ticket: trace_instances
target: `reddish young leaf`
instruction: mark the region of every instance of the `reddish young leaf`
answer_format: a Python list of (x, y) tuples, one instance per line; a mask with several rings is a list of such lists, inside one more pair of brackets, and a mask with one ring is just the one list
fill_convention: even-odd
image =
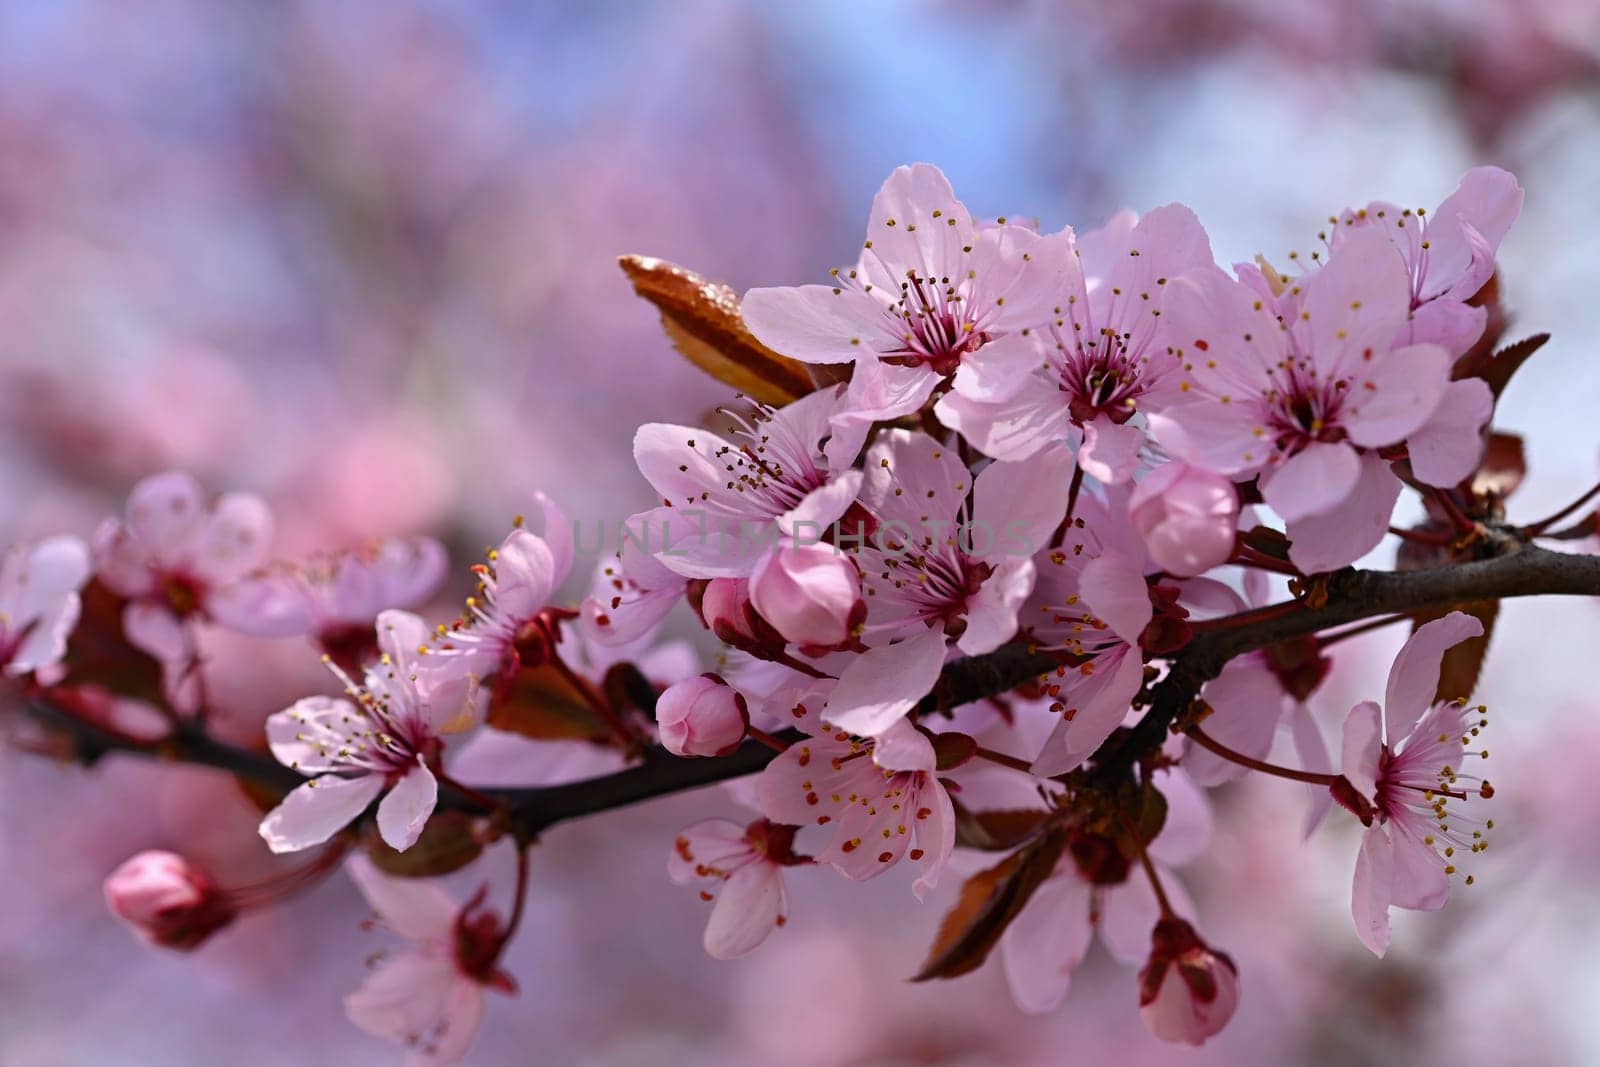
[(1520, 435), (1496, 431), (1490, 434), (1483, 459), (1478, 470), (1472, 479), (1472, 492), (1481, 498), (1491, 495), (1502, 502), (1518, 488), (1526, 474), (1527, 468), (1523, 439)]
[(923, 981), (935, 978), (953, 978), (978, 968), (985, 960), (1005, 929), (1016, 917), (1043, 881), (1053, 873), (1066, 845), (1069, 833), (1059, 824), (993, 867), (974, 876), (963, 885), (956, 905), (945, 916), (928, 957), (913, 981)]
[(497, 685), (487, 716), (488, 724), (498, 729), (541, 740), (570, 739), (604, 740), (612, 735), (608, 725), (596, 713), (585, 695), (552, 666), (522, 668), (508, 683)]
[(435, 877), (452, 873), (476, 859), (483, 851), (483, 844), (476, 831), (473, 818), (459, 811), (436, 811), (428, 820), (418, 840), (404, 852), (396, 851), (374, 834), (368, 843), (367, 851), (374, 864), (386, 873), (400, 877)]
[(71, 682), (77, 685), (96, 685), (119, 695), (158, 704), (164, 703), (161, 667), (157, 660), (128, 642), (123, 632), (122, 613), (126, 602), (95, 579), (90, 581), (81, 593), (82, 607), (80, 619), (69, 638), (64, 662)]
[(618, 261), (638, 294), (658, 307), (668, 338), (685, 358), (720, 381), (761, 402), (781, 406), (813, 391), (817, 387), (806, 365), (763, 346), (746, 327), (739, 311), (739, 299), (732, 289), (679, 266), (651, 257), (628, 255)]
[(1524, 363), (1550, 340), (1550, 333), (1538, 333), (1506, 346), (1484, 358), (1475, 358), (1470, 354), (1457, 363), (1454, 374), (1456, 378), (1478, 377), (1486, 381), (1497, 399), (1501, 396), (1511, 378)]
[(952, 798), (956, 819), (956, 841), (958, 846), (987, 851), (1002, 851), (1015, 848), (1036, 834), (1052, 816), (1051, 812), (1041, 809), (1030, 809), (971, 811)]

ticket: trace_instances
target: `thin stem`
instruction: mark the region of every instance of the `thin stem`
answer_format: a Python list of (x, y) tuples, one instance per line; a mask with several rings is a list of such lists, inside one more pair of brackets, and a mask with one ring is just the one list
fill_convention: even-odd
[(811, 665), (795, 658), (785, 651), (781, 651), (770, 657), (770, 661), (783, 665), (815, 679), (832, 679), (834, 676), (825, 673)]
[(1600, 483), (1597, 483), (1572, 503), (1548, 517), (1522, 527), (1522, 534), (1526, 537), (1534, 537), (1540, 535), (1545, 530), (1573, 514), (1600, 494)]
[(491, 796), (475, 788), (459, 782), (436, 768), (433, 773), (438, 781), (462, 797), (484, 808), (486, 813), (492, 813), (504, 807), (504, 801)]
[(1255, 759), (1231, 749), (1207, 735), (1199, 726), (1193, 726), (1187, 732), (1189, 737), (1206, 749), (1222, 758), (1253, 770), (1275, 776), (1316, 785), (1331, 786), (1339, 779), (1337, 775), (1312, 772), (1289, 768)]
[(1398, 614), (1371, 620), (1338, 632), (1317, 636), (1318, 647), (1324, 649), (1348, 639), (1402, 622), (1411, 620), (1412, 616), (1408, 614)]
[(1233, 555), (1226, 562), (1241, 566), (1246, 566), (1292, 577), (1303, 577), (1301, 571), (1291, 563), (1262, 553), (1243, 543), (1242, 539), (1237, 539)]
[(1304, 602), (1299, 600), (1290, 600), (1213, 619), (1201, 620), (1189, 624), (1192, 633), (1197, 634), (1225, 630), (1244, 625), (1274, 620), (1306, 610)]
[(750, 738), (780, 753), (786, 751), (789, 745), (785, 742), (762, 730), (753, 726), (747, 726), (746, 733)]
[(1030, 762), (983, 747), (977, 747), (975, 755), (996, 764), (1026, 773), (1032, 773), (1032, 766)]
[(523, 919), (528, 892), (529, 870), (528, 845), (518, 842), (517, 847), (517, 857), (515, 897), (507, 925), (500, 938), (499, 950), (501, 953), (514, 937)]
[(1156, 896), (1161, 918), (1172, 918), (1175, 914), (1155, 867), (1149, 857), (1147, 849), (1141, 841), (1136, 828), (1125, 814), (1119, 817), (1130, 840), (1136, 844), (1139, 860)]
[(1430, 487), (1430, 496), (1446, 514), (1458, 534), (1471, 533), (1476, 527), (1476, 523), (1461, 510), (1448, 490)]
[(1455, 535), (1413, 530), (1408, 530), (1390, 525), (1388, 529), (1388, 533), (1406, 541), (1418, 544), (1437, 547), (1444, 547), (1453, 544), (1455, 540)]

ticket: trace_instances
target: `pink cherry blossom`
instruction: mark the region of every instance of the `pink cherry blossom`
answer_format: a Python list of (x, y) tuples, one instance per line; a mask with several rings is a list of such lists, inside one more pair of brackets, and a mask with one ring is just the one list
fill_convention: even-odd
[(833, 546), (820, 544), (783, 545), (772, 552), (757, 566), (749, 582), (749, 596), (756, 610), (785, 640), (797, 646), (808, 655), (817, 655), (849, 644), (867, 615), (857, 563)]
[(1238, 527), (1239, 511), (1238, 495), (1230, 479), (1178, 462), (1169, 462), (1153, 471), (1138, 483), (1128, 501), (1131, 522), (1143, 539), (1151, 561), (1168, 573), (1179, 577), (1198, 575), (1226, 561), (1232, 554)]
[[(1163, 445), (1190, 464), (1242, 481), (1260, 475), (1262, 497), (1288, 524), (1291, 560), (1307, 573), (1332, 570), (1352, 562), (1381, 541), (1401, 485), (1378, 450), (1401, 445), (1428, 426), (1430, 434), (1412, 458), (1413, 473), (1426, 483), (1450, 486), (1476, 466), (1487, 386), (1466, 386), (1473, 396), (1449, 388), (1449, 352), (1434, 343), (1395, 347), (1410, 314), (1405, 260), (1384, 233), (1364, 227), (1351, 232), (1322, 268), (1276, 298), (1209, 268), (1174, 280), (1166, 321), (1172, 343), (1183, 359), (1185, 400), (1151, 416), (1151, 425)], [(1446, 425), (1427, 425), (1449, 393), (1454, 393)]]
[(352, 1023), (371, 1034), (400, 1044), (408, 1050), (410, 1064), (433, 1066), (458, 1063), (467, 1053), (483, 1015), (485, 988), (514, 994), (517, 984), (499, 965), (506, 931), (498, 915), (483, 907), (483, 891), (462, 906), (436, 885), (421, 879), (393, 878), (382, 873), (362, 856), (348, 861), (347, 870), (384, 927), (411, 943), (405, 950), (384, 955), (358, 990), (344, 997), (345, 1011)]
[[(907, 856), (923, 870), (913, 887), (919, 900), (935, 884), (955, 845), (954, 811), (948, 793), (937, 776), (933, 744), (908, 721), (901, 718), (875, 739), (860, 739), (835, 728), (793, 744), (764, 769), (757, 783), (761, 810), (770, 820), (787, 825), (829, 827), (829, 844), (816, 858), (854, 880), (876, 877)], [(801, 720), (802, 727), (815, 723), (815, 711)]]
[[(1333, 664), (1314, 636), (1282, 642), (1235, 657), (1200, 692), (1211, 711), (1202, 724), (1207, 735), (1233, 751), (1262, 761), (1267, 757), (1281, 728), (1287, 727), (1301, 769), (1316, 773), (1331, 773), (1334, 768), (1323, 733), (1305, 701), (1326, 679)], [(1184, 753), (1182, 766), (1194, 781), (1209, 788), (1240, 777), (1247, 768), (1194, 743)], [(1220, 593), (1211, 615), (1222, 616), (1265, 605), (1267, 595), (1266, 582), (1246, 579), (1246, 599), (1229, 589)], [(1308, 836), (1322, 820), (1333, 802), (1327, 788), (1317, 785), (1305, 786), (1310, 801), (1303, 830)], [(1194, 604), (1193, 595), (1186, 595), (1186, 603)]]
[(234, 629), (258, 637), (312, 636), (341, 666), (356, 671), (375, 653), (373, 622), (383, 610), (415, 608), (435, 593), (445, 577), (448, 557), (443, 545), (430, 537), (380, 541), (358, 549), (316, 558), (303, 565), (278, 566), (245, 578), (225, 593)]
[(1143, 541), (1128, 519), (1126, 486), (1112, 488), (1105, 499), (1085, 492), (1077, 502), (1075, 515), (1060, 545), (1040, 556), (1039, 581), (1022, 618), (1032, 641), (1041, 647), (1058, 649), (1079, 658), (1078, 664), (1061, 667), (1051, 679), (1052, 711), (1062, 716), (1034, 762), (1034, 773), (1046, 778), (1074, 769), (1122, 723), (1143, 681), (1142, 635), (1154, 616)]
[(172, 472), (145, 479), (131, 490), (124, 519), (106, 519), (94, 539), (95, 571), (112, 592), (129, 599), (123, 619), (128, 640), (167, 664), (193, 657), (193, 641), (189, 626), (196, 620), (210, 619), (230, 626), (234, 621), (228, 600), (217, 595), (264, 562), (271, 538), (272, 520), (264, 502), (252, 495), (229, 493), (208, 510), (200, 484), (186, 474)]
[(204, 873), (180, 855), (165, 851), (144, 851), (126, 860), (107, 879), (103, 888), (108, 907), (147, 942), (164, 947), (185, 950), (196, 948), (217, 930), (233, 922), (237, 909)]
[(875, 735), (908, 711), (930, 687), (945, 659), (947, 637), (967, 655), (991, 652), (1017, 633), (1017, 614), (1036, 578), (1032, 555), (1046, 544), (1066, 513), (1072, 466), (1071, 455), (1063, 448), (1050, 448), (1020, 462), (991, 464), (974, 478), (953, 450), (924, 434), (892, 429), (868, 450), (861, 502), (876, 522), (876, 530), (858, 554), (868, 606), (862, 640), (871, 648), (846, 666), (825, 708), (828, 722), (862, 736)]
[(679, 886), (698, 880), (709, 884), (699, 892), (702, 900), (715, 903), (704, 934), (706, 953), (717, 959), (733, 959), (750, 953), (787, 920), (788, 904), (782, 873), (785, 867), (811, 861), (793, 853), (796, 828), (759, 819), (744, 827), (724, 819), (708, 819), (685, 828), (676, 838), (668, 860), (668, 876)]
[(585, 598), (580, 611), (581, 627), (593, 641), (613, 645), (621, 645), (645, 639), (656, 630), (671, 610), (684, 596), (689, 579), (664, 565), (649, 551), (651, 512), (626, 519), (619, 531), (620, 546), (615, 554), (598, 564), (589, 595)]
[(1452, 194), (1431, 214), (1382, 202), (1344, 211), (1333, 223), (1329, 244), (1335, 250), (1356, 230), (1369, 226), (1384, 233), (1400, 249), (1410, 276), (1410, 319), (1402, 339), (1406, 343), (1430, 342), (1442, 345), (1456, 355), (1462, 355), (1482, 335), (1487, 310), (1466, 304), (1494, 275), (1496, 251), (1518, 216), (1523, 203), (1523, 191), (1512, 174), (1495, 166), (1482, 166), (1468, 171)]
[(1190, 209), (1170, 204), (1140, 218), (1128, 210), (1075, 241), (1063, 288), (1047, 326), (998, 339), (964, 358), (951, 391), (935, 407), (940, 418), (985, 453), (1000, 459), (1021, 459), (1054, 442), (1071, 442), (1081, 468), (1101, 482), (1120, 482), (1133, 474), (1145, 436), (1133, 419), (1142, 411), (1156, 410), (1175, 399), (1180, 360), (1165, 343), (1159, 326), (1171, 279), (1213, 263), (1207, 235)]
[(1230, 957), (1205, 945), (1188, 922), (1174, 917), (1165, 917), (1154, 927), (1150, 959), (1140, 976), (1140, 1011), (1152, 1033), (1163, 1040), (1199, 1046), (1223, 1029), (1237, 1008), (1240, 990), (1238, 972)]
[(863, 475), (851, 466), (868, 427), (858, 427), (849, 446), (830, 425), (829, 418), (844, 407), (843, 386), (816, 391), (780, 409), (762, 408), (749, 418), (728, 414), (739, 425), (728, 438), (705, 429), (648, 423), (634, 437), (634, 457), (642, 474), (663, 498), (664, 506), (634, 518), (660, 563), (682, 575), (699, 578), (747, 577), (764, 554), (780, 537), (813, 542), (845, 514), (857, 497)]
[(749, 722), (749, 713), (743, 696), (718, 675), (708, 673), (690, 678), (675, 684), (662, 693), (657, 703), (656, 716), (661, 744), (674, 755), (716, 757), (730, 754), (742, 744)]
[(1486, 798), (1493, 793), (1487, 782), (1463, 769), (1466, 760), (1487, 757), (1476, 738), (1486, 722), (1482, 708), (1467, 708), (1462, 701), (1433, 702), (1445, 650), (1484, 631), (1479, 621), (1458, 611), (1419, 627), (1401, 650), (1390, 671), (1383, 708), (1370, 700), (1354, 707), (1344, 725), (1342, 775), (1371, 808), (1360, 813), (1367, 824), (1356, 863), (1352, 909), (1359, 938), (1376, 955), (1383, 956), (1390, 942), (1389, 909), (1394, 906), (1417, 910), (1437, 910), (1446, 902), (1457, 850), (1476, 853), (1487, 845), (1480, 822), (1461, 810), (1475, 794)]
[(575, 615), (569, 610), (549, 606), (552, 596), (570, 570), (573, 556), (572, 531), (564, 514), (541, 493), (536, 497), (543, 513), (544, 532), (541, 537), (518, 524), (488, 556), (487, 563), (473, 567), (479, 583), (474, 596), (468, 598), (464, 615), (450, 628), (440, 628), (432, 643), (429, 670), (440, 678), (470, 682), (494, 675), (507, 676), (519, 665), (536, 666), (546, 661), (560, 638), (559, 624)]
[(13, 677), (53, 670), (65, 654), (68, 638), (77, 622), (81, 611), (79, 592), (89, 577), (89, 554), (82, 541), (70, 536), (54, 536), (27, 546), (13, 546), (0, 559), (0, 672)]
[[(1096, 933), (1113, 958), (1128, 966), (1140, 965), (1148, 958), (1150, 931), (1161, 915), (1158, 900), (1144, 872), (1123, 854), (1114, 840), (1082, 830), (1075, 832), (1055, 871), (1042, 883), (1000, 939), (1001, 963), (1014, 1001), (1025, 1013), (1040, 1014), (1056, 1010), (1069, 992), (1073, 972), (1084, 959)], [(1212, 825), (1210, 807), (1203, 793), (1178, 770), (1163, 770), (1153, 780), (1168, 801), (1169, 819), (1148, 849), (1172, 906), (1182, 915), (1193, 916), (1195, 907), (1171, 869), (1194, 860), (1209, 844)]]
[(447, 736), (464, 733), (479, 724), (482, 712), (476, 689), (455, 679), (435, 680), (421, 674), (419, 661), (430, 633), (422, 619), (403, 611), (386, 611), (377, 620), (378, 642), (384, 658), (369, 668), (360, 687), (347, 678), (346, 698), (310, 696), (266, 720), (270, 748), (279, 762), (313, 778), (293, 791), (261, 822), (260, 833), (274, 852), (298, 851), (329, 840), (383, 794), (376, 816), (383, 841), (402, 852), (415, 842), (437, 802), (437, 782), (432, 769)]
[(741, 311), (751, 331), (767, 346), (808, 363), (856, 363), (850, 387), (853, 409), (871, 409), (872, 419), (890, 419), (919, 409), (937, 386), (972, 354), (997, 338), (1048, 322), (1061, 302), (1071, 252), (1067, 233), (1044, 237), (1017, 225), (978, 226), (937, 167), (920, 164), (895, 169), (873, 200), (863, 251), (855, 268), (834, 270), (833, 284), (754, 289), (745, 294)]

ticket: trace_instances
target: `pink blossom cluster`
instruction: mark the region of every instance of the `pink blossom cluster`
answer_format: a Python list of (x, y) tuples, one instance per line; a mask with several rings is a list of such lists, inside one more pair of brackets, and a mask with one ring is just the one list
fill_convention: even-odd
[[(306, 864), (264, 884), (229, 885), (170, 852), (137, 855), (106, 881), (110, 907), (151, 943), (183, 949), (342, 866), (405, 950), (386, 958), (344, 1005), (356, 1026), (406, 1045), (421, 1062), (454, 1063), (469, 1047), (489, 990), (516, 991), (500, 961), (531, 892), (517, 790), (560, 778), (543, 754), (576, 744), (625, 776), (726, 759), (755, 774), (745, 816), (697, 821), (664, 847), (672, 882), (695, 885), (710, 907), (703, 944), (718, 959), (750, 954), (791, 920), (791, 868), (817, 868), (860, 882), (908, 865), (913, 897), (959, 896), (952, 920), (1016, 900), (992, 935), (942, 932), (921, 978), (954, 978), (997, 952), (1018, 1007), (1032, 1013), (1056, 1008), (1096, 938), (1124, 965), (1147, 1027), (1160, 1040), (1199, 1044), (1223, 1029), (1248, 989), (1248, 966), (1211, 944), (1179, 873), (1211, 850), (1213, 789), (1251, 770), (1305, 784), (1309, 829), (1337, 810), (1364, 827), (1353, 873), (1352, 914), (1360, 943), (1385, 953), (1391, 908), (1438, 910), (1467, 858), (1486, 847), (1483, 709), (1441, 694), (1445, 654), (1484, 634), (1482, 621), (1457, 610), (1417, 624), (1390, 670), (1385, 698), (1349, 710), (1334, 759), (1315, 698), (1329, 673), (1328, 636), (1311, 633), (1232, 656), (1203, 679), (1198, 699), (1136, 759), (1119, 762), (1178, 655), (1198, 638), (1301, 610), (1388, 536), (1407, 487), (1453, 532), (1399, 531), (1444, 563), (1486, 529), (1472, 512), (1498, 390), (1480, 372), (1498, 251), (1520, 209), (1522, 190), (1506, 171), (1478, 167), (1432, 212), (1376, 203), (1330, 216), (1324, 253), (1292, 276), (1258, 261), (1219, 267), (1199, 218), (1182, 204), (1124, 213), (1082, 234), (974, 218), (934, 166), (896, 169), (873, 200), (859, 257), (820, 284), (750, 290), (743, 321), (761, 347), (817, 369), (817, 388), (781, 404), (734, 403), (707, 426), (645, 424), (633, 439), (636, 463), (661, 503), (626, 520), (579, 603), (561, 596), (580, 555), (568, 517), (541, 495), (533, 528), (520, 518), (469, 572), (473, 590), (454, 619), (424, 619), (450, 565), (441, 543), (400, 538), (296, 561), (273, 559), (271, 513), (254, 495), (208, 496), (187, 474), (145, 479), (88, 543), (62, 536), (11, 549), (0, 566), (0, 670), (28, 703), (138, 747), (92, 714), (95, 694), (148, 666), (155, 688), (126, 694), (160, 710), (172, 745), (208, 743), (208, 634), (309, 641), (333, 680), (265, 720), (257, 771), (284, 785), (265, 802), (259, 834), (273, 853), (313, 852)], [(517, 846), (516, 896), (505, 916), (487, 906), (488, 884), (462, 903), (430, 880), (452, 848), (475, 854), (504, 840)], [(719, 643), (712, 659), (687, 663), (662, 636), (680, 603)], [(118, 647), (124, 673), (89, 672), (90, 646)], [(1281, 727), (1290, 733), (1299, 767), (1267, 762)], [(985, 696), (955, 695), (974, 664), (990, 672)], [(1271, 604), (1271, 582), (1288, 578), (1296, 599)]]

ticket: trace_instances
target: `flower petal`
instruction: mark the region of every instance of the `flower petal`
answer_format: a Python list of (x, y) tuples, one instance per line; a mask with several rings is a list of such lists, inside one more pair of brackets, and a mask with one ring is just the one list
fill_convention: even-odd
[(1365, 448), (1379, 448), (1399, 443), (1425, 424), (1439, 405), (1449, 379), (1451, 360), (1444, 348), (1430, 344), (1417, 344), (1396, 350), (1360, 367), (1365, 373), (1353, 376), (1341, 421), (1355, 445)]
[(717, 959), (733, 959), (748, 954), (762, 943), (784, 917), (787, 908), (781, 868), (771, 862), (759, 861), (744, 865), (727, 879), (715, 904), (705, 930), (703, 943), (708, 954)]
[(945, 637), (942, 630), (932, 629), (902, 641), (871, 650), (856, 657), (846, 666), (823, 708), (823, 719), (838, 728), (863, 737), (876, 736), (904, 717), (936, 683), (945, 658)]
[(378, 806), (377, 821), (380, 834), (384, 841), (397, 851), (405, 851), (415, 843), (437, 803), (437, 781), (419, 756), (417, 766), (406, 773), (390, 790)]
[(1424, 712), (1433, 704), (1444, 652), (1467, 639), (1483, 635), (1483, 625), (1478, 619), (1459, 611), (1453, 611), (1417, 628), (1398, 653), (1390, 670), (1385, 696), (1386, 736), (1393, 745), (1408, 735)]
[(1374, 701), (1365, 701), (1354, 706), (1345, 721), (1342, 733), (1341, 773), (1360, 794), (1369, 799), (1375, 797), (1383, 740), (1382, 711)]
[(856, 290), (819, 285), (750, 289), (744, 296), (739, 310), (747, 326), (759, 342), (780, 353), (810, 363), (847, 363), (864, 354), (873, 359), (871, 342), (880, 337), (885, 310), (880, 300)]
[(1402, 486), (1400, 480), (1392, 473), (1387, 462), (1374, 453), (1362, 454), (1359, 477), (1353, 489), (1337, 509), (1289, 524), (1287, 532), (1291, 540), (1290, 560), (1306, 574), (1328, 572), (1350, 564), (1382, 542)]
[(460, 909), (452, 897), (436, 883), (425, 879), (393, 877), (383, 873), (365, 855), (356, 855), (345, 862), (346, 872), (372, 908), (389, 928), (407, 940), (420, 941), (445, 937), (450, 934)]
[(1406, 439), (1411, 466), (1418, 480), (1438, 487), (1452, 487), (1477, 471), (1484, 449), (1482, 430), (1492, 416), (1494, 405), (1493, 395), (1487, 383), (1479, 378), (1449, 382), (1439, 403), (1426, 423)]
[(1335, 510), (1353, 490), (1361, 472), (1360, 460), (1355, 450), (1345, 443), (1313, 442), (1265, 476), (1261, 485), (1262, 499), (1288, 523)]
[(1357, 859), (1352, 888), (1352, 913), (1358, 937), (1375, 956), (1383, 957), (1391, 940), (1388, 914), (1395, 877), (1395, 862), (1390, 840), (1384, 828), (1375, 825), (1364, 832)]
[(1022, 1011), (1033, 1014), (1049, 1013), (1061, 1004), (1070, 986), (1072, 972), (1085, 958), (1094, 931), (1090, 918), (1092, 888), (1069, 871), (1045, 880), (1002, 936), (1000, 946), (1003, 969), (1014, 1001)]
[(307, 782), (290, 792), (278, 806), (264, 818), (259, 828), (260, 834), (274, 853), (299, 851), (325, 842), (359, 816), (382, 791), (386, 782), (382, 775), (366, 774), (353, 778), (325, 775)]

